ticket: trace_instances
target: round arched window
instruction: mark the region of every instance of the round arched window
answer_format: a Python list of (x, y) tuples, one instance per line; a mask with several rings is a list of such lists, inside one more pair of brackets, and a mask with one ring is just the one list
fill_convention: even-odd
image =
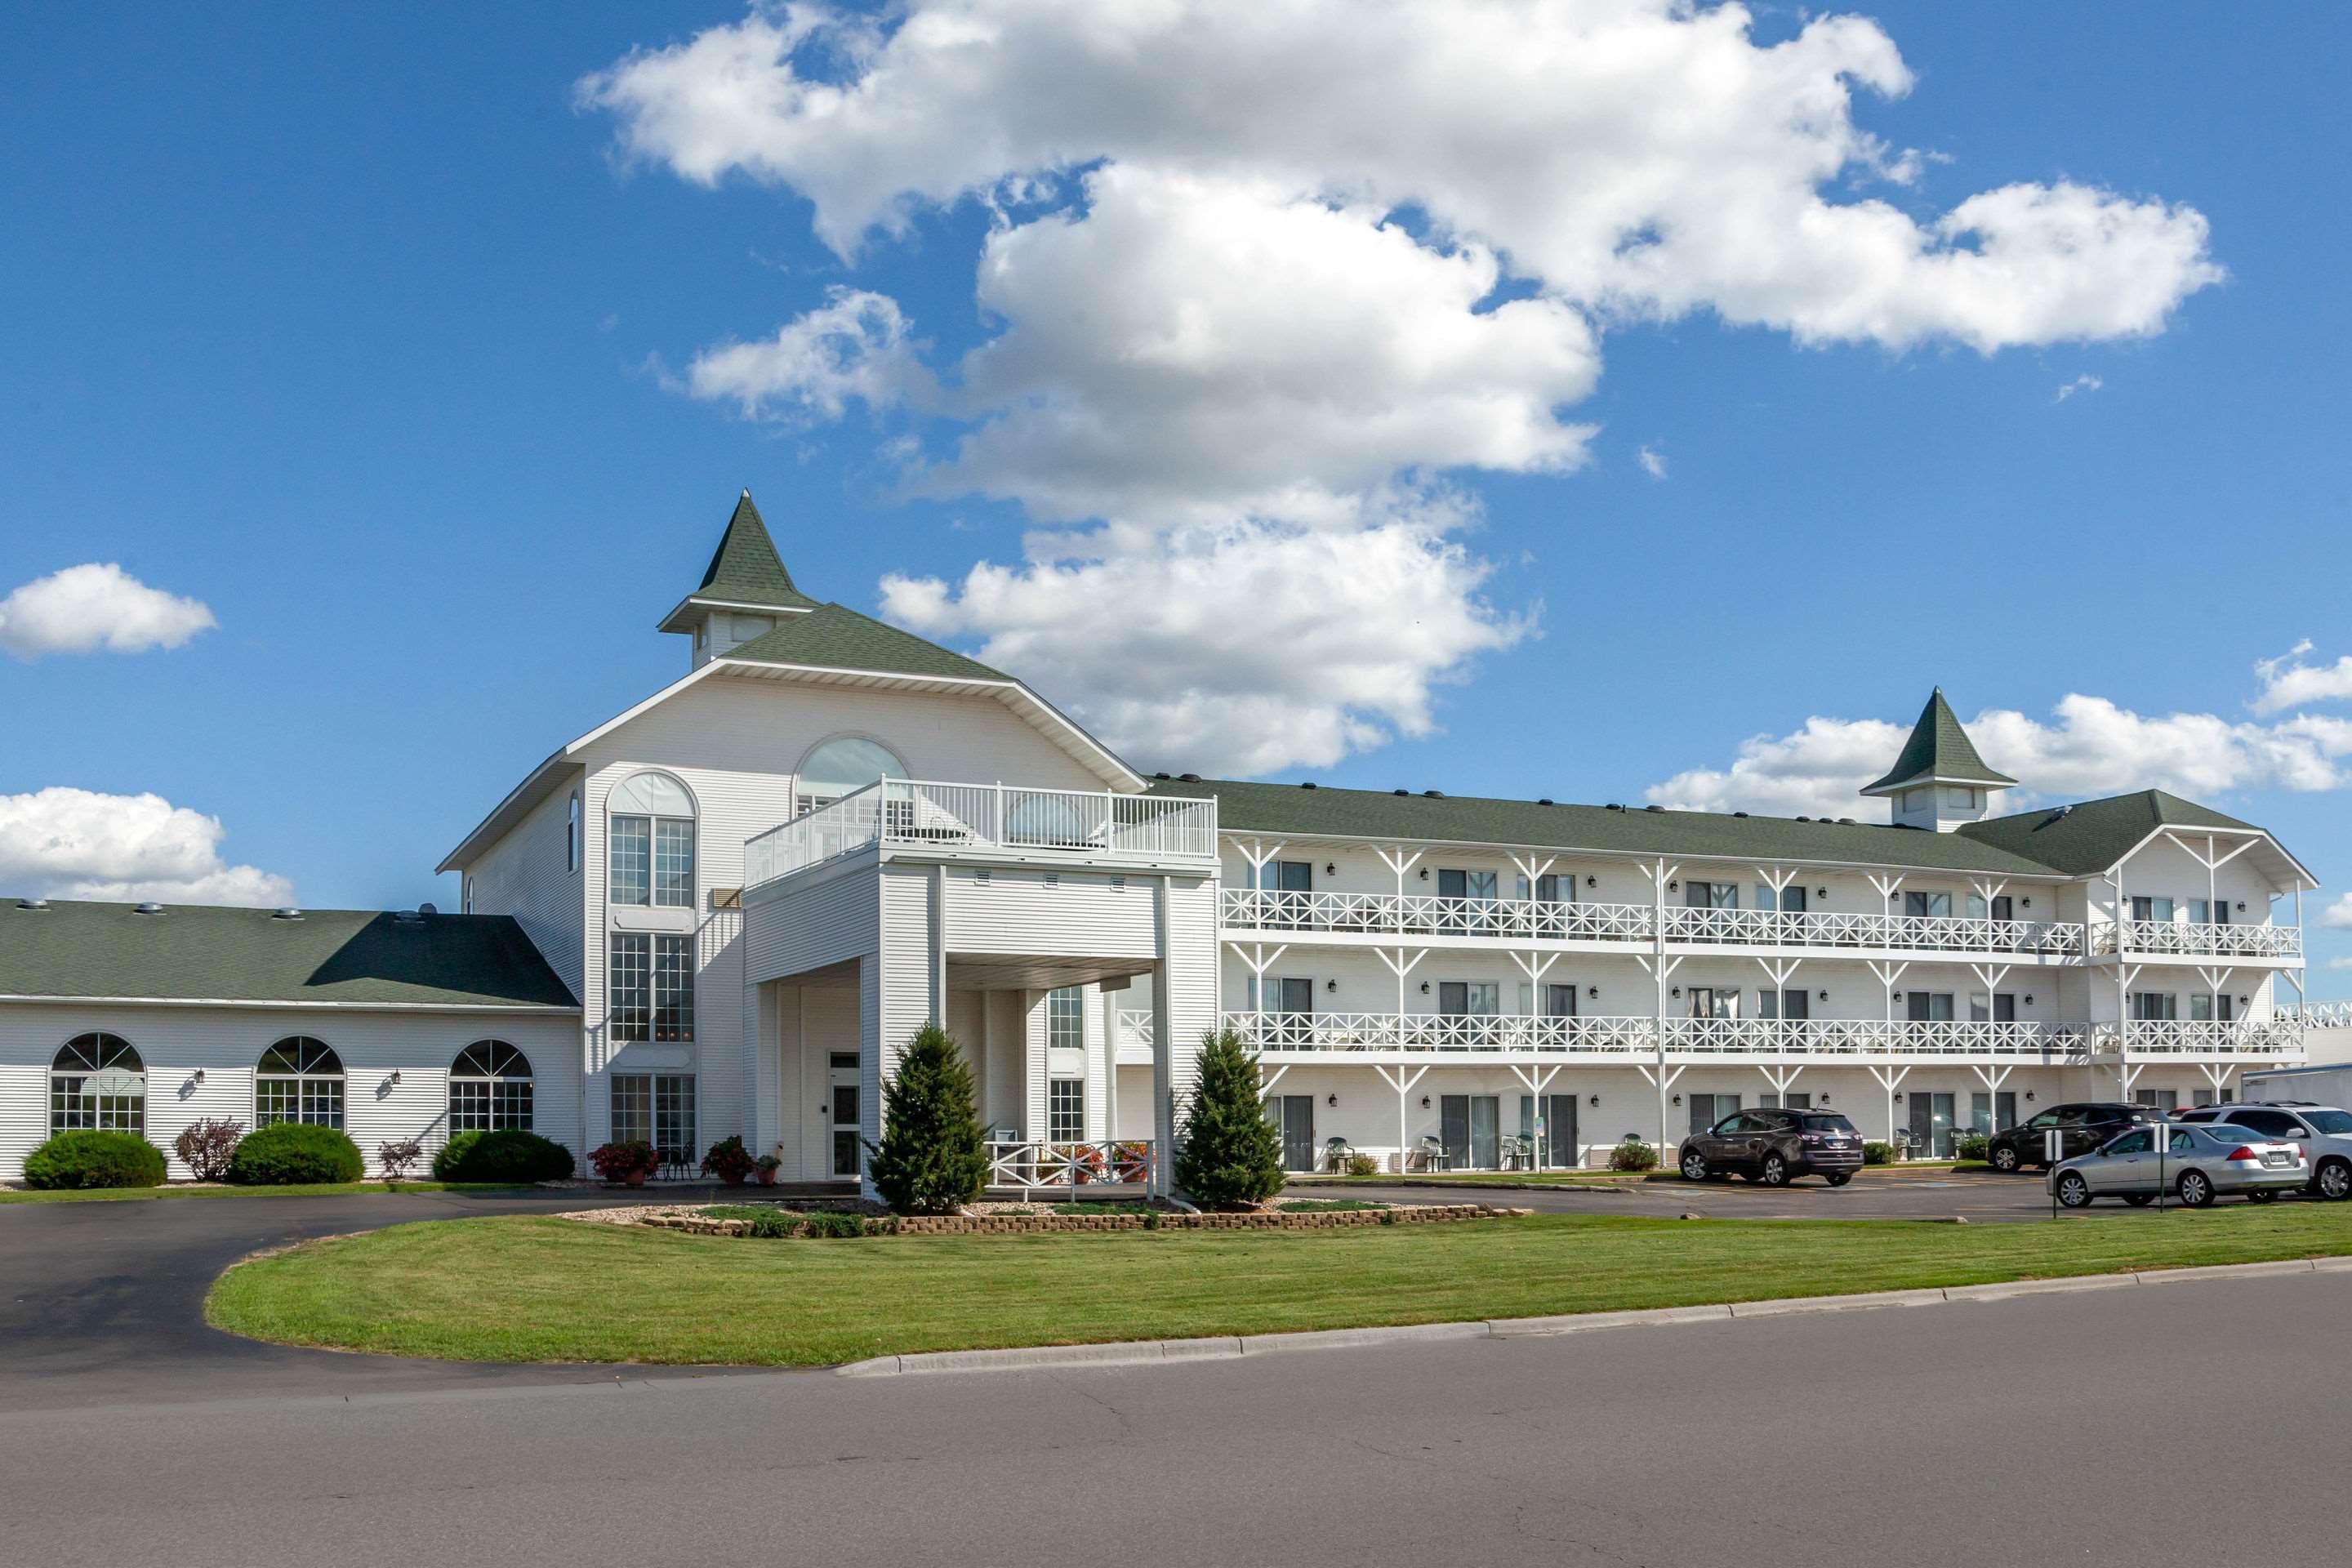
[(145, 1075), (142, 1057), (127, 1041), (111, 1034), (94, 1032), (76, 1037), (57, 1052), (50, 1075), (50, 1131), (108, 1130), (143, 1132)]
[(832, 739), (817, 746), (802, 763), (796, 784), (796, 807), (800, 813), (860, 790), (884, 778), (903, 779), (908, 776), (905, 766), (890, 750), (877, 742), (853, 735)]
[(680, 782), (667, 774), (649, 772), (635, 774), (614, 790), (606, 802), (609, 815), (609, 899), (613, 905), (692, 908), (696, 899), (696, 806), (692, 796)]
[(279, 1121), (296, 1121), (342, 1129), (344, 1122), (345, 1070), (336, 1052), (322, 1042), (305, 1036), (280, 1039), (263, 1055), (257, 1070), (254, 1124), (257, 1128)]
[(533, 1074), (527, 1057), (502, 1040), (483, 1040), (467, 1047), (453, 1063), (449, 1083), (449, 1130), (453, 1132), (533, 1129)]

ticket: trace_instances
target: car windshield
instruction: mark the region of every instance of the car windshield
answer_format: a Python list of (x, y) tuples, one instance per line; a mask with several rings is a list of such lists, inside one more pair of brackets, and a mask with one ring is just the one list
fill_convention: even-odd
[(2352, 1134), (2352, 1112), (2337, 1110), (2318, 1110), (2305, 1112), (2305, 1118), (2318, 1133), (2335, 1135)]
[(1853, 1132), (1855, 1129), (1850, 1120), (1843, 1114), (1815, 1114), (1803, 1117), (1801, 1121), (1802, 1131), (1811, 1132)]

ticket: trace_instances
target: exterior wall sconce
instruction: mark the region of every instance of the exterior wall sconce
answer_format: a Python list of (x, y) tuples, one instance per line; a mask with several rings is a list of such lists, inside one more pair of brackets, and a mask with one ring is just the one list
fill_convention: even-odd
[(1817, 899), (1826, 900), (1830, 895), (1830, 890), (1826, 888), (1817, 888), (1815, 891)]
[(2032, 994), (2026, 994), (2023, 999), (2024, 1004), (2029, 1006), (2032, 1005), (2035, 999)]
[(2249, 998), (2244, 995), (2239, 995), (2236, 1000), (2238, 1006), (2242, 1008), (2246, 1007), (2249, 1004)]
[(1598, 1108), (1601, 1103), (1601, 1098), (1597, 1093), (1590, 1096), (1589, 1102), (1591, 1108)]
[(1420, 985), (1420, 993), (1423, 994), (1428, 994), (1431, 990), (1431, 984), (1427, 981), (1423, 981)]
[(1328, 979), (1326, 984), (1327, 993), (1335, 994), (1337, 990), (1337, 984), (1336, 979)]
[(1431, 1097), (1425, 1093), (1421, 1100), (1421, 1107), (1424, 1110), (1430, 1109), (1432, 1104)]
[(1893, 1096), (1894, 1102), (1901, 1103), (1905, 1101), (1905, 1097), (1904, 1093), (1900, 1091), (1895, 1091)]
[(1670, 879), (1667, 886), (1669, 891), (1679, 890), (1679, 881), (1676, 879)]
[(2033, 1102), (2036, 1097), (2034, 1091), (2029, 1089), (2024, 1092), (2023, 1099), (2029, 1103)]
[(1600, 994), (1597, 985), (1590, 985), (1586, 993), (1588, 999), (1597, 1000)]
[(1906, 993), (1898, 991), (1893, 994), (1893, 999), (1899, 1002), (1905, 1000)]
[(199, 1068), (194, 1070), (190, 1082), (200, 1084), (205, 1080), (205, 1069)]
[(1429, 879), (1429, 868), (1425, 866), (1421, 868), (1418, 874), (1420, 879), (1425, 880)]
[(1671, 987), (1670, 994), (1674, 998), (1679, 999), (1682, 995), (1682, 988), (1678, 986)]
[(2019, 900), (2019, 907), (2023, 908), (2032, 908), (2032, 901), (2030, 897), (2021, 897)]
[(1825, 1002), (1829, 1000), (1829, 994), (1825, 988), (1817, 993), (1817, 999)]
[(1900, 890), (1888, 891), (1887, 901), (1891, 903), (1900, 900)]
[(1336, 875), (1336, 862), (1326, 862), (1325, 872), (1327, 876)]
[(398, 1085), (402, 1079), (401, 1070), (395, 1069), (390, 1073), (386, 1081), (388, 1085)]
[(2237, 902), (2235, 907), (2238, 912), (2244, 912), (2247, 907), (2243, 900)]
[(1586, 885), (1589, 889), (1597, 888), (1597, 876), (1587, 875)]
[(1680, 1093), (1676, 1093), (1672, 1096), (1672, 1104), (1675, 1106), (1680, 1106), (1683, 1102), (1683, 1098)]
[(1327, 1096), (1327, 1106), (1336, 1108), (1339, 1102), (1339, 1099), (1335, 1091)]
[(1831, 1097), (1826, 1091), (1818, 1095), (1818, 1102), (1822, 1105), (1825, 1106), (1831, 1103)]

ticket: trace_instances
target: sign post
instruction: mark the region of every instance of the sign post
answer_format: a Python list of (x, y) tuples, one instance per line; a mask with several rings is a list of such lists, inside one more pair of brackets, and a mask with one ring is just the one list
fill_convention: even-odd
[(2057, 1217), (2058, 1208), (2056, 1168), (2063, 1157), (2063, 1136), (2060, 1129), (2054, 1126), (2045, 1130), (2044, 1142), (2044, 1164), (2052, 1173), (2050, 1183), (2053, 1218)]
[(2168, 1152), (2169, 1130), (2168, 1125), (2160, 1121), (2151, 1125), (2151, 1134), (2156, 1142), (2158, 1166), (2158, 1188), (2157, 1195), (2157, 1207), (2159, 1214), (2166, 1211), (2167, 1181), (2165, 1164)]

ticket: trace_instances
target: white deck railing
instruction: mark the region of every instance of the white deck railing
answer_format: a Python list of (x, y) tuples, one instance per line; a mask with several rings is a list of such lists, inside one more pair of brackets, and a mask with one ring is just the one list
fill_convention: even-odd
[(2304, 1027), (2352, 1027), (2352, 1001), (2334, 1001), (2289, 1005), (2282, 1008), (2282, 1015)]
[[(1516, 939), (1644, 942), (1652, 941), (1657, 914), (1651, 906), (1349, 892), (1226, 889), (1222, 914), (1227, 929), (1370, 933), (1382, 935), (1459, 935)], [(1663, 914), (1667, 942), (2075, 956), (2084, 952), (2084, 929), (2080, 923), (1854, 913), (1750, 910), (1667, 906)]]
[(916, 847), (1048, 850), (1144, 863), (1181, 858), (1213, 858), (1216, 853), (1216, 802), (1213, 799), (887, 779), (810, 811), (746, 842), (746, 888), (757, 886), (877, 842)]
[(1117, 1009), (1116, 1014), (1116, 1044), (1121, 1048), (1139, 1047), (1149, 1049), (1153, 1046), (1155, 1037), (1153, 1015), (1147, 1009)]
[(2093, 952), (2100, 955), (2116, 954), (2119, 931), (2126, 951), (2135, 955), (2296, 958), (2303, 952), (2302, 933), (2298, 926), (2247, 923), (2219, 924), (2182, 921), (2133, 921), (2098, 922), (2092, 927)]
[(1042, 1141), (987, 1142), (988, 1187), (1023, 1190), (1070, 1188), (1087, 1185), (1145, 1185), (1150, 1182), (1153, 1144), (1146, 1140), (1067, 1142)]
[[(1834, 1019), (1777, 1020), (1676, 1017), (1664, 1020), (1664, 1048), (1669, 1057), (1699, 1058), (1726, 1056), (1885, 1058), (1932, 1057), (2021, 1058), (2057, 1064), (2077, 1063), (2127, 1048), (2131, 1055), (2289, 1058), (2302, 1054), (2301, 1023), (2284, 1019), (2261, 1024), (2131, 1022), (2127, 1035), (2115, 1023)], [(1641, 1016), (1540, 1017), (1513, 1015), (1230, 1013), (1223, 1020), (1254, 1049), (1267, 1052), (1494, 1052), (1641, 1059), (1654, 1055), (1662, 1043), (1659, 1021)]]

